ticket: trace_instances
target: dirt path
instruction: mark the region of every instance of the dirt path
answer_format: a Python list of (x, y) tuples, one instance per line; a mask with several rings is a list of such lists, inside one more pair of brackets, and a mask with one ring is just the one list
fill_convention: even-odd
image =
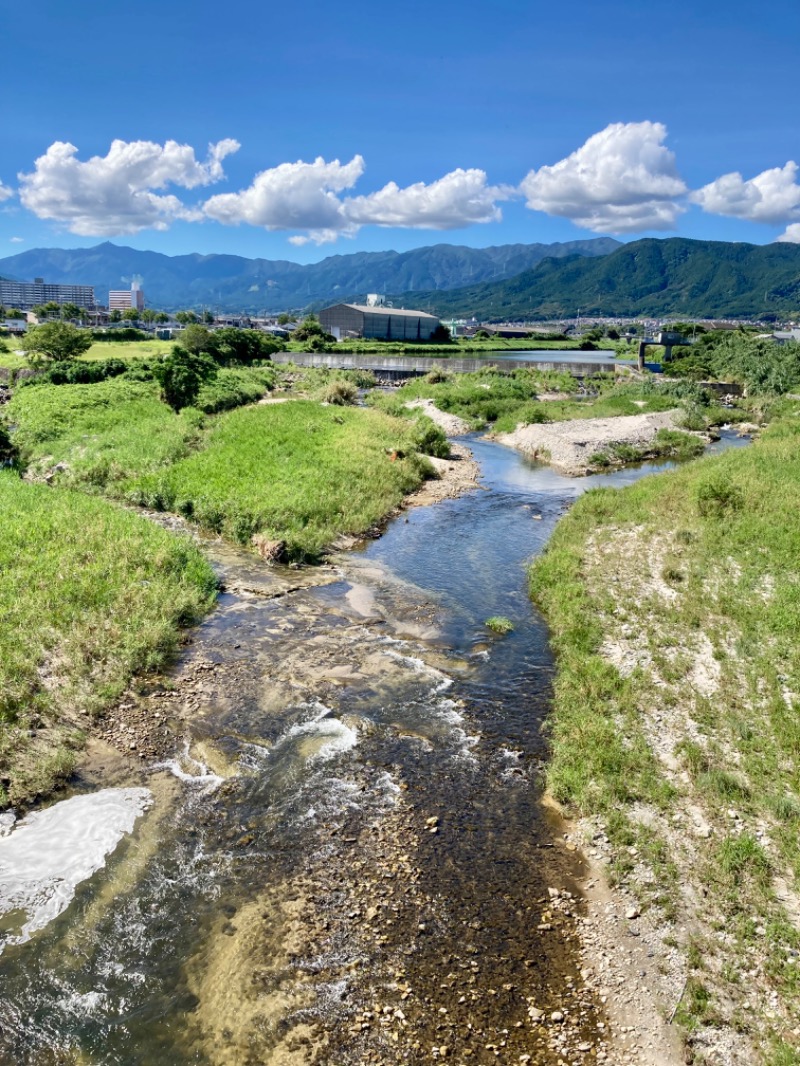
[(581, 419), (561, 422), (520, 426), (511, 433), (498, 434), (496, 438), (500, 443), (517, 449), (569, 476), (582, 476), (592, 471), (591, 456), (615, 444), (624, 444), (646, 449), (661, 429), (675, 429), (681, 412), (677, 410), (607, 418)]

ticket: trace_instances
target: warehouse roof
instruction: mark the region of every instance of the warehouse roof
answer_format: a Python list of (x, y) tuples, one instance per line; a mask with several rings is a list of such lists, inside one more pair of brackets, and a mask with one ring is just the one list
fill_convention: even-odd
[(425, 317), (433, 319), (437, 317), (422, 311), (391, 308), (383, 306), (344, 304), (343, 306), (349, 307), (363, 313), (380, 315), (403, 316), (407, 316), (423, 318)]

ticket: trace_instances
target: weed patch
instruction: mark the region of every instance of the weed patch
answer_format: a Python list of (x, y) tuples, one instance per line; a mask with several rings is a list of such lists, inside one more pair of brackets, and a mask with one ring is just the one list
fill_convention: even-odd
[(134, 673), (160, 668), (175, 647), (178, 627), (197, 618), (213, 601), (215, 583), (212, 571), (192, 544), (110, 504), (75, 492), (24, 483), (12, 472), (0, 472), (0, 769), (5, 802), (21, 802), (71, 773), (79, 726), (119, 696)]

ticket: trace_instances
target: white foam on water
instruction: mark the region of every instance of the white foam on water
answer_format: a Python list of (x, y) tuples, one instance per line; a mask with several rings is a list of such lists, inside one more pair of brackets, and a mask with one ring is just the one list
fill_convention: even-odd
[(285, 744), (305, 740), (311, 742), (311, 750), (307, 757), (309, 762), (326, 761), (341, 753), (351, 749), (359, 742), (357, 732), (335, 717), (330, 709), (321, 704), (317, 704), (319, 714), (311, 720), (293, 725), (275, 745), (275, 749)]
[(31, 814), (18, 822), (10, 833), (0, 839), (0, 915), (19, 910), (27, 919), (16, 934), (6, 934), (0, 945), (0, 954), (5, 945), (27, 942), (34, 932), (45, 927), (68, 907), (74, 897), (77, 886), (101, 868), (123, 837), (131, 832), (137, 819), (152, 804), (152, 793), (146, 788), (108, 788), (97, 792), (73, 797)]
[(389, 657), (408, 666), (417, 674), (429, 677), (437, 681), (434, 691), (438, 692), (449, 688), (453, 683), (453, 679), (442, 672), (426, 663), (423, 659), (414, 656), (404, 655), (387, 649), (384, 653)]
[(184, 783), (192, 785), (199, 785), (204, 793), (212, 792), (224, 782), (225, 778), (213, 773), (206, 764), (190, 755), (188, 740), (184, 744), (182, 757), (167, 760), (153, 764), (152, 769), (156, 770), (163, 769), (168, 771)]

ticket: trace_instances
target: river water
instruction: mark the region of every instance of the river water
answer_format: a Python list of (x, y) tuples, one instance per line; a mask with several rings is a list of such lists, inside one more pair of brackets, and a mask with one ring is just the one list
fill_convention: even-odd
[[(470, 495), (406, 513), (376, 539), (312, 572), (271, 567), (217, 542), (207, 547), (225, 585), (217, 609), (196, 631), (173, 675), (173, 685), (148, 696), (148, 706), (186, 734), (186, 751), (172, 762), (126, 771), (118, 783), (150, 790), (136, 825), (102, 868), (77, 885), (66, 909), (22, 944), (10, 939), (0, 960), (0, 1063), (124, 1064), (375, 1063), (450, 1061), (557, 1063), (567, 1049), (596, 1041), (603, 1010), (582, 987), (574, 944), (575, 891), (581, 865), (560, 839), (558, 822), (541, 803), (540, 771), (547, 752), (543, 732), (553, 672), (545, 625), (527, 599), (525, 570), (571, 502), (586, 488), (627, 484), (667, 463), (570, 480), (490, 441), (468, 441), (482, 469), (483, 488)], [(530, 1007), (567, 1016), (557, 1032), (531, 1022)], [(483, 624), (491, 614), (511, 618), (514, 632), (497, 638)], [(89, 774), (74, 789), (76, 796), (98, 790)]]

